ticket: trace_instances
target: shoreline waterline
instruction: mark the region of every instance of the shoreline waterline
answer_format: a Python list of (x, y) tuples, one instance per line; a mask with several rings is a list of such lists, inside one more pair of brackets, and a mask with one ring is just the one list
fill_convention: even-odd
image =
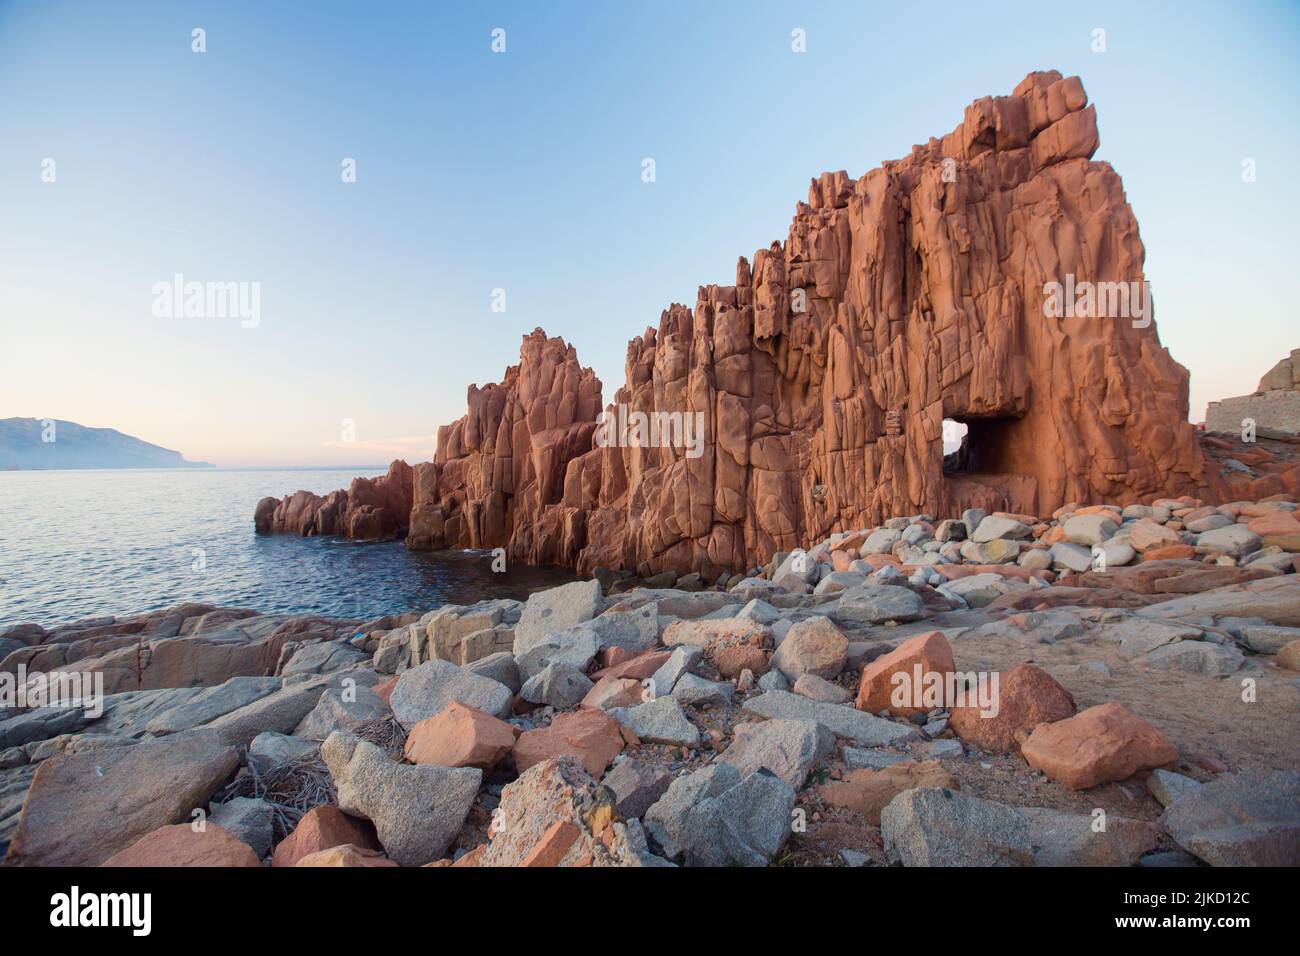
[(324, 492), (346, 485), (356, 474), (342, 471), (159, 470), (8, 472), (0, 482), (0, 511), (6, 518), (0, 533), (0, 626), (29, 621), (51, 628), (102, 616), (128, 617), (189, 602), (250, 609), (265, 614), (317, 615), (360, 620), (494, 597), (525, 597), (530, 591), (575, 580), (572, 570), (529, 567), (512, 562), (496, 573), (491, 551), (410, 552), (401, 541), (357, 542), (333, 538), (268, 537), (255, 534), (251, 516), (259, 498), (301, 489)]
[[(516, 572), (491, 572), (491, 580), (480, 572), (493, 562), (493, 552), (480, 549), (421, 553), (417, 556), (421, 563), (432, 566), (431, 572), (440, 579), (428, 588), (429, 601), (418, 601), (410, 606), (377, 606), (371, 601), (359, 600), (355, 594), (331, 598), (323, 597), (301, 605), (260, 606), (235, 599), (210, 600), (198, 595), (148, 606), (109, 606), (96, 609), (91, 614), (45, 620), (40, 618), (0, 616), (0, 630), (19, 623), (36, 623), (52, 631), (101, 618), (111, 618), (122, 621), (160, 612), (187, 603), (206, 605), (216, 610), (247, 610), (261, 616), (318, 617), (336, 620), (371, 620), (386, 616), (433, 611), (445, 605), (470, 605), (484, 600), (501, 599), (526, 600), (530, 593), (559, 586), (579, 579), (570, 568), (519, 566)], [(361, 542), (322, 539), (331, 544), (362, 548), (405, 548), (401, 541)], [(290, 539), (299, 542), (319, 539)]]

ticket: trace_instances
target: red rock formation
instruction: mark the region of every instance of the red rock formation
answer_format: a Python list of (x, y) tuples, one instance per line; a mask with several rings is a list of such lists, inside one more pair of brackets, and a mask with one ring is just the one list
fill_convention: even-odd
[(417, 465), (408, 543), (413, 549), (507, 547), (510, 558), (533, 564), (574, 565), (582, 543), (580, 498), (569, 508), (559, 507), (567, 496), (566, 476), (571, 460), (591, 450), (601, 403), (601, 384), (590, 368), (580, 367), (574, 348), (538, 329), (523, 339), (519, 365), (508, 368), (503, 383), (469, 388), (467, 415), (452, 425), (440, 428), (435, 462)]
[[(823, 174), (797, 212), (787, 241), (738, 264), (736, 286), (702, 288), (694, 312), (678, 305), (629, 349), (628, 385), (615, 399), (644, 411), (683, 408), (705, 412), (710, 445), (703, 458), (690, 462), (678, 450), (600, 450), (601, 492), (579, 568), (605, 565), (713, 572), (740, 567), (773, 552), (817, 540), (834, 529), (870, 526), (892, 516), (926, 511), (949, 516), (970, 505), (1044, 514), (1069, 501), (1126, 500), (1200, 485), (1203, 463), (1187, 418), (1187, 374), (1160, 345), (1153, 326), (1123, 318), (1048, 318), (1043, 311), (1048, 282), (1141, 281), (1144, 251), (1118, 176), (1107, 164), (1088, 161), (1097, 144), (1096, 121), (1078, 80), (1049, 73), (1029, 76), (1011, 96), (977, 100), (954, 132), (854, 181), (843, 173)], [(945, 417), (967, 423), (973, 474), (944, 477), (941, 427)]]
[(286, 533), (302, 535), (336, 535), (356, 539), (378, 539), (399, 536), (406, 532), (412, 508), (413, 490), (412, 468), (404, 461), (395, 460), (390, 465), (386, 475), (375, 478), (354, 478), (348, 491), (334, 491), (323, 497), (301, 490), (283, 499), (263, 498), (256, 507), (254, 521), (257, 533)]
[[(534, 330), (502, 384), (470, 389), (467, 417), (440, 432), (436, 462), (416, 466), (408, 543), (411, 548), (506, 547), (511, 558), (534, 563), (703, 573), (707, 578), (753, 566), (777, 551), (808, 545), (833, 531), (867, 527), (899, 514), (953, 515), (968, 507), (1044, 515), (1069, 502), (1131, 502), (1190, 492), (1224, 501), (1225, 482), (1207, 463), (1188, 418), (1188, 373), (1161, 347), (1150, 312), (1141, 310), (1144, 250), (1119, 177), (1107, 163), (1089, 160), (1098, 145), (1096, 118), (1078, 78), (1032, 73), (1009, 95), (973, 102), (954, 131), (852, 181), (844, 172), (822, 174), (798, 206), (787, 240), (739, 261), (735, 285), (701, 287), (694, 310), (676, 303), (627, 348), (626, 383), (614, 396), (614, 412), (699, 416), (704, 441), (695, 449), (596, 440), (601, 384), (563, 341)], [(324, 534), (340, 504), (296, 497), (259, 508), (259, 527)], [(1061, 298), (1051, 285), (1100, 293), (1129, 282), (1139, 294), (1126, 315), (1101, 307), (1109, 317), (1054, 316), (1045, 305)], [(945, 417), (970, 427), (962, 452), (945, 464), (941, 432)], [(1300, 472), (1271, 482), (1300, 490)]]

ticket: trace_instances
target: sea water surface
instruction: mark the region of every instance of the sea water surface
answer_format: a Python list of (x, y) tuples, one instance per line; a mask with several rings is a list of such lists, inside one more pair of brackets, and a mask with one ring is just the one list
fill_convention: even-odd
[(490, 552), (411, 553), (400, 541), (360, 543), (331, 538), (255, 535), (252, 520), (257, 500), (303, 489), (320, 494), (348, 486), (353, 477), (383, 474), (382, 468), (369, 471), (180, 469), (132, 470), (0, 471), (0, 628), (26, 620), (49, 626), (107, 614), (122, 617), (187, 602), (243, 607), (263, 612), (309, 613), (362, 619), (496, 597), (517, 597), (574, 579), (571, 571), (510, 565), (504, 573), (492, 572)]

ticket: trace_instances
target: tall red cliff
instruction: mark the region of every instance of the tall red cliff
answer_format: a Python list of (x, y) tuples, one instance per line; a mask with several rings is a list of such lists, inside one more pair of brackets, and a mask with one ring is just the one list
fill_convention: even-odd
[[(675, 451), (601, 452), (601, 489), (579, 568), (603, 564), (712, 571), (740, 567), (773, 552), (811, 542), (838, 528), (862, 527), (921, 511), (948, 516), (974, 504), (1044, 514), (1069, 501), (1126, 500), (1195, 489), (1205, 469), (1187, 414), (1187, 373), (1161, 346), (1150, 316), (1052, 318), (1043, 314), (1046, 284), (1143, 283), (1144, 250), (1119, 177), (1108, 164), (1089, 161), (1098, 144), (1096, 119), (1078, 79), (1042, 72), (1026, 78), (1009, 97), (986, 98), (971, 105), (957, 129), (854, 181), (841, 172), (820, 176), (798, 208), (787, 240), (738, 263), (736, 285), (702, 287), (693, 312), (676, 305), (629, 350), (628, 384), (615, 399), (645, 410), (683, 406), (705, 412), (712, 444), (704, 458), (691, 462)], [(972, 474), (943, 475), (943, 419), (967, 423)]]

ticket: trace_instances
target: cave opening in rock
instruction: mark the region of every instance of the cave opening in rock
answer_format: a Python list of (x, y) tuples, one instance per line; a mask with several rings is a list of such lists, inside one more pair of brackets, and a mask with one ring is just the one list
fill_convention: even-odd
[(942, 471), (945, 476), (954, 476), (980, 474), (1006, 474), (1012, 471), (1009, 450), (1007, 446), (1007, 427), (1012, 420), (1008, 418), (943, 419), (943, 449), (944, 453)]
[(945, 418), (942, 422), (942, 429), (943, 451), (945, 459), (960, 448), (963, 440), (968, 432), (968, 424), (953, 419)]
[(943, 456), (942, 471), (945, 476), (952, 476), (967, 473), (966, 465), (969, 453), (967, 442), (969, 427), (966, 423), (946, 418), (942, 421), (942, 436)]

